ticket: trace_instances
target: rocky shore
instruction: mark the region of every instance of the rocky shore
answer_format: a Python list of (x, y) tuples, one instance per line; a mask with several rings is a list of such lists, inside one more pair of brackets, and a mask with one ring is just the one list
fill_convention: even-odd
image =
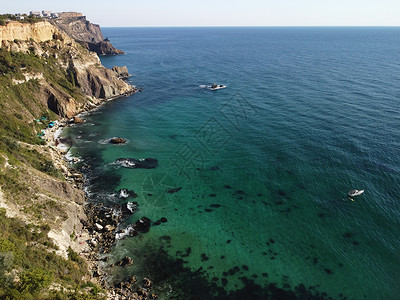
[[(112, 207), (106, 207), (101, 203), (95, 204), (89, 203), (86, 195), (86, 201), (83, 203), (85, 215), (80, 221), (82, 230), (77, 232), (74, 241), (75, 245), (71, 245), (87, 263), (93, 281), (107, 291), (107, 299), (154, 299), (158, 296), (152, 292), (152, 283), (150, 279), (137, 280), (134, 276), (127, 279), (112, 286), (107, 285), (107, 278), (108, 274), (100, 268), (100, 264), (108, 261), (107, 257), (102, 259), (99, 257), (110, 252), (117, 238), (117, 234), (125, 234), (131, 236), (135, 236), (139, 234), (148, 232), (151, 225), (151, 220), (145, 217), (140, 219), (123, 233), (120, 227), (120, 222), (126, 217), (135, 213), (138, 206), (137, 202), (131, 202), (121, 205), (115, 205)], [(60, 138), (61, 131), (66, 127), (75, 124), (79, 124), (84, 122), (83, 117), (75, 116), (70, 119), (64, 119), (57, 121), (53, 127), (45, 130), (44, 138), (48, 147), (52, 149), (52, 159), (55, 166), (64, 174), (66, 181), (73, 185), (75, 188), (83, 191), (85, 180), (85, 175), (71, 166), (78, 161), (76, 158), (67, 158), (67, 152), (72, 145), (68, 139)], [(133, 260), (128, 256), (115, 263), (108, 266), (128, 266), (132, 264)], [(121, 190), (119, 194), (120, 198), (134, 198), (138, 196), (133, 191)], [(102, 102), (93, 107), (85, 107), (82, 112), (86, 112), (98, 107)], [(84, 165), (83, 168), (90, 168), (90, 165)]]
[[(53, 249), (54, 253), (68, 260), (71, 253), (79, 253), (87, 262), (90, 267), (91, 279), (100, 283), (108, 292), (108, 299), (152, 299), (150, 290), (151, 282), (147, 280), (138, 282), (131, 278), (129, 282), (121, 283), (116, 287), (107, 287), (105, 278), (108, 276), (99, 270), (99, 253), (108, 253), (115, 241), (120, 221), (125, 213), (133, 213), (129, 209), (121, 207), (106, 208), (99, 205), (90, 205), (83, 189), (85, 182), (85, 175), (74, 168), (67, 156), (71, 141), (60, 139), (60, 133), (64, 127), (85, 122), (78, 114), (95, 109), (107, 101), (140, 91), (123, 79), (130, 76), (126, 67), (115, 67), (111, 70), (104, 67), (97, 54), (89, 51), (76, 42), (83, 40), (45, 21), (26, 23), (11, 21), (0, 26), (0, 53), (3, 58), (1, 64), (3, 75), (0, 87), (4, 102), (0, 108), (2, 136), (5, 141), (0, 149), (0, 171), (4, 173), (6, 186), (0, 188), (0, 207), (5, 208), (7, 217), (17, 217), (27, 224), (44, 225), (48, 230), (47, 237), (53, 241), (46, 246)], [(100, 28), (94, 25), (87, 29), (88, 24), (84, 19), (68, 22), (79, 26), (74, 32), (92, 40), (93, 33), (103, 40)], [(146, 230), (148, 220), (141, 220), (130, 234)], [(121, 138), (115, 138), (109, 143), (118, 144), (129, 142)], [(14, 184), (18, 184), (18, 196), (14, 192)], [(120, 264), (129, 264), (130, 259), (126, 258)], [(37, 135), (45, 141), (44, 145), (39, 143)], [(49, 118), (57, 118), (57, 121), (50, 122)], [(89, 278), (83, 277), (81, 282), (85, 282)], [(91, 168), (88, 164), (83, 168)], [(21, 160), (20, 152), (24, 154)], [(67, 288), (68, 283), (63, 282)]]

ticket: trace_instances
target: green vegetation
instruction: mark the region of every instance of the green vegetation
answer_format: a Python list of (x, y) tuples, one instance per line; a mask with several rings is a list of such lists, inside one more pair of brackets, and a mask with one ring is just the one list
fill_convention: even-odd
[[(10, 52), (0, 47), (0, 173), (0, 183), (5, 191), (24, 191), (23, 184), (18, 181), (18, 174), (6, 173), (1, 172), (1, 168), (6, 158), (14, 165), (23, 164), (33, 167), (40, 171), (57, 178), (63, 178), (61, 173), (54, 166), (51, 160), (36, 150), (21, 146), (18, 142), (23, 142), (32, 145), (40, 145), (44, 142), (38, 137), (38, 133), (48, 125), (49, 121), (59, 117), (48, 108), (46, 95), (41, 95), (40, 83), (36, 80), (31, 80), (23, 82), (25, 78), (24, 74), (42, 74), (48, 83), (56, 89), (62, 90), (71, 95), (80, 103), (86, 98), (75, 84), (74, 76), (71, 76), (71, 72), (66, 72), (58, 66), (54, 56), (43, 58), (35, 54), (35, 48), (37, 44), (32, 43), (30, 53)], [(53, 48), (47, 43), (43, 43), (39, 46), (49, 53), (55, 54), (58, 50)], [(47, 118), (39, 122), (35, 121), (43, 116)], [(16, 84), (13, 80), (19, 80), (23, 83)]]
[[(25, 81), (25, 73), (41, 74), (51, 88), (67, 93), (81, 103), (86, 99), (76, 84), (74, 70), (66, 72), (59, 67), (56, 55), (65, 62), (69, 60), (62, 52), (49, 43), (40, 43), (41, 50), (49, 54), (45, 57), (37, 55), (38, 44), (28, 40), (29, 53), (9, 52), (0, 47), (0, 183), (1, 191), (26, 214), (32, 217), (32, 224), (28, 225), (20, 220), (6, 217), (4, 209), (0, 209), (0, 299), (102, 299), (102, 291), (84, 278), (88, 276), (87, 266), (80, 256), (70, 248), (66, 259), (56, 254), (57, 247), (47, 235), (50, 229), (49, 225), (45, 224), (44, 214), (55, 212), (61, 221), (67, 217), (64, 210), (59, 209), (59, 204), (51, 198), (39, 202), (35, 190), (35, 185), (25, 180), (26, 176), (25, 171), (33, 168), (56, 179), (63, 179), (62, 174), (54, 166), (44, 148), (39, 147), (45, 143), (38, 137), (38, 133), (47, 126), (49, 121), (58, 117), (48, 106), (47, 94), (42, 89), (38, 80)], [(0, 18), (0, 23), (12, 18), (3, 14)], [(46, 120), (35, 121), (46, 115)]]
[(33, 54), (12, 53), (0, 48), (0, 84), (0, 93), (1, 97), (0, 108), (0, 137), (7, 136), (16, 140), (34, 144), (40, 144), (40, 139), (38, 139), (36, 132), (40, 128), (33, 121), (33, 117), (44, 111), (51, 115), (51, 113), (45, 105), (34, 98), (39, 92), (40, 88), (38, 82), (33, 80), (20, 84), (13, 84), (13, 80), (22, 80), (25, 78), (22, 73), (22, 69), (25, 72), (45, 72), (44, 68), (45, 62)]
[[(49, 229), (48, 225), (41, 226), (27, 225), (19, 220), (6, 218), (4, 209), (0, 209), (0, 299), (68, 299), (72, 298), (81, 299), (102, 299), (98, 294), (102, 291), (90, 282), (86, 282), (83, 278), (86, 273), (87, 266), (80, 256), (70, 248), (68, 250), (68, 261), (55, 254), (54, 245), (47, 236)], [(49, 292), (49, 285), (59, 283), (69, 290)]]
[[(34, 120), (44, 115), (48, 117), (47, 120), (57, 118), (56, 114), (49, 109), (47, 105), (47, 99), (40, 98), (40, 86), (38, 80), (30, 80), (26, 82), (18, 84), (13, 83), (13, 80), (25, 80), (24, 74), (41, 74), (52, 87), (63, 91), (74, 97), (77, 101), (82, 103), (86, 98), (75, 83), (75, 77), (73, 71), (66, 72), (57, 65), (55, 58), (51, 55), (47, 58), (40, 57), (35, 54), (35, 48), (33, 45), (29, 54), (17, 52), (10, 52), (0, 47), (0, 139), (7, 137), (12, 139), (32, 144), (40, 144), (41, 142), (37, 135), (40, 130), (46, 127), (47, 124), (39, 124)], [(48, 43), (42, 43), (40, 47), (52, 54), (57, 52)], [(48, 172), (52, 173), (51, 167), (45, 166)], [(0, 153), (3, 148), (0, 144)]]
[[(15, 15), (9, 14), (4, 14), (0, 15), (0, 27), (1, 25), (5, 25), (10, 21), (17, 21), (17, 17)], [(24, 23), (34, 23), (38, 22), (43, 21), (43, 18), (40, 18), (29, 15), (24, 15), (23, 14), (24, 18), (23, 20), (18, 20), (19, 22)]]

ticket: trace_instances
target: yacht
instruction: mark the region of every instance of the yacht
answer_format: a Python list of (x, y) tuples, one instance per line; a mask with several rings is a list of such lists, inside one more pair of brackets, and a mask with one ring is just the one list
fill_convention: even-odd
[(352, 197), (360, 195), (365, 192), (363, 191), (365, 190), (359, 190), (353, 189), (355, 190), (351, 190), (348, 192), (348, 196)]

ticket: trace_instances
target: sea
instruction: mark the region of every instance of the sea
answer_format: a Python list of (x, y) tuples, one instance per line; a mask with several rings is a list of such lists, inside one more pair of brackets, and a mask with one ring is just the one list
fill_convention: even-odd
[[(138, 206), (135, 213), (124, 218), (118, 229), (118, 239), (110, 253), (101, 255), (103, 271), (110, 273), (108, 281), (111, 286), (134, 275), (139, 286), (145, 277), (152, 281), (152, 291), (161, 299), (400, 299), (400, 27), (200, 27), (196, 28), (103, 28), (103, 34), (126, 55), (100, 57), (106, 67), (127, 66), (131, 75), (126, 81), (141, 89), (139, 93), (113, 100), (83, 116), (85, 123), (65, 129), (63, 133), (74, 141), (69, 155), (78, 157), (87, 181), (85, 188), (90, 202), (110, 207), (136, 201)], [(149, 232), (131, 236), (127, 232), (143, 216), (152, 220)], [(157, 159), (151, 168), (128, 168), (121, 160), (146, 164), (145, 158)], [(121, 145), (108, 144), (111, 137), (124, 137), (128, 143)], [(131, 266), (112, 265), (126, 256), (133, 258)], [(364, 190), (363, 194), (353, 197), (346, 195), (352, 189)], [(133, 192), (129, 198), (120, 197), (121, 188)], [(227, 87), (214, 91), (207, 88), (214, 83)]]

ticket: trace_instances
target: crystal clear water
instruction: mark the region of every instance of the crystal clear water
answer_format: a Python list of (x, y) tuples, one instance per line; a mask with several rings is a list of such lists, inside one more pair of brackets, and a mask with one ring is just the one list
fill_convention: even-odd
[[(132, 76), (127, 80), (142, 88), (143, 92), (113, 101), (85, 117), (88, 123), (66, 130), (76, 140), (72, 151), (92, 167), (88, 175), (91, 200), (109, 204), (127, 202), (114, 196), (120, 188), (126, 188), (138, 194), (139, 211), (121, 225), (126, 227), (145, 215), (153, 221), (166, 217), (168, 222), (152, 226), (149, 233), (119, 240), (111, 254), (111, 263), (127, 255), (134, 258), (133, 266), (108, 268), (113, 282), (135, 275), (139, 279), (146, 276), (153, 280), (155, 290), (162, 299), (217, 298), (248, 299), (282, 297), (313, 297), (340, 299), (397, 299), (400, 292), (400, 209), (399, 205), (400, 145), (400, 28), (107, 28), (103, 31), (116, 47), (124, 50), (126, 55), (100, 58), (106, 67), (127, 65)], [(157, 158), (159, 165), (156, 169), (128, 169), (112, 163), (119, 158), (149, 158)], [(130, 141), (124, 145), (109, 145), (101, 142), (113, 136), (122, 136)], [(345, 196), (350, 189), (365, 189), (365, 193), (352, 201)], [(211, 91), (201, 87), (215, 83), (227, 85), (226, 89)], [(179, 191), (170, 194), (167, 190), (181, 187)]]

